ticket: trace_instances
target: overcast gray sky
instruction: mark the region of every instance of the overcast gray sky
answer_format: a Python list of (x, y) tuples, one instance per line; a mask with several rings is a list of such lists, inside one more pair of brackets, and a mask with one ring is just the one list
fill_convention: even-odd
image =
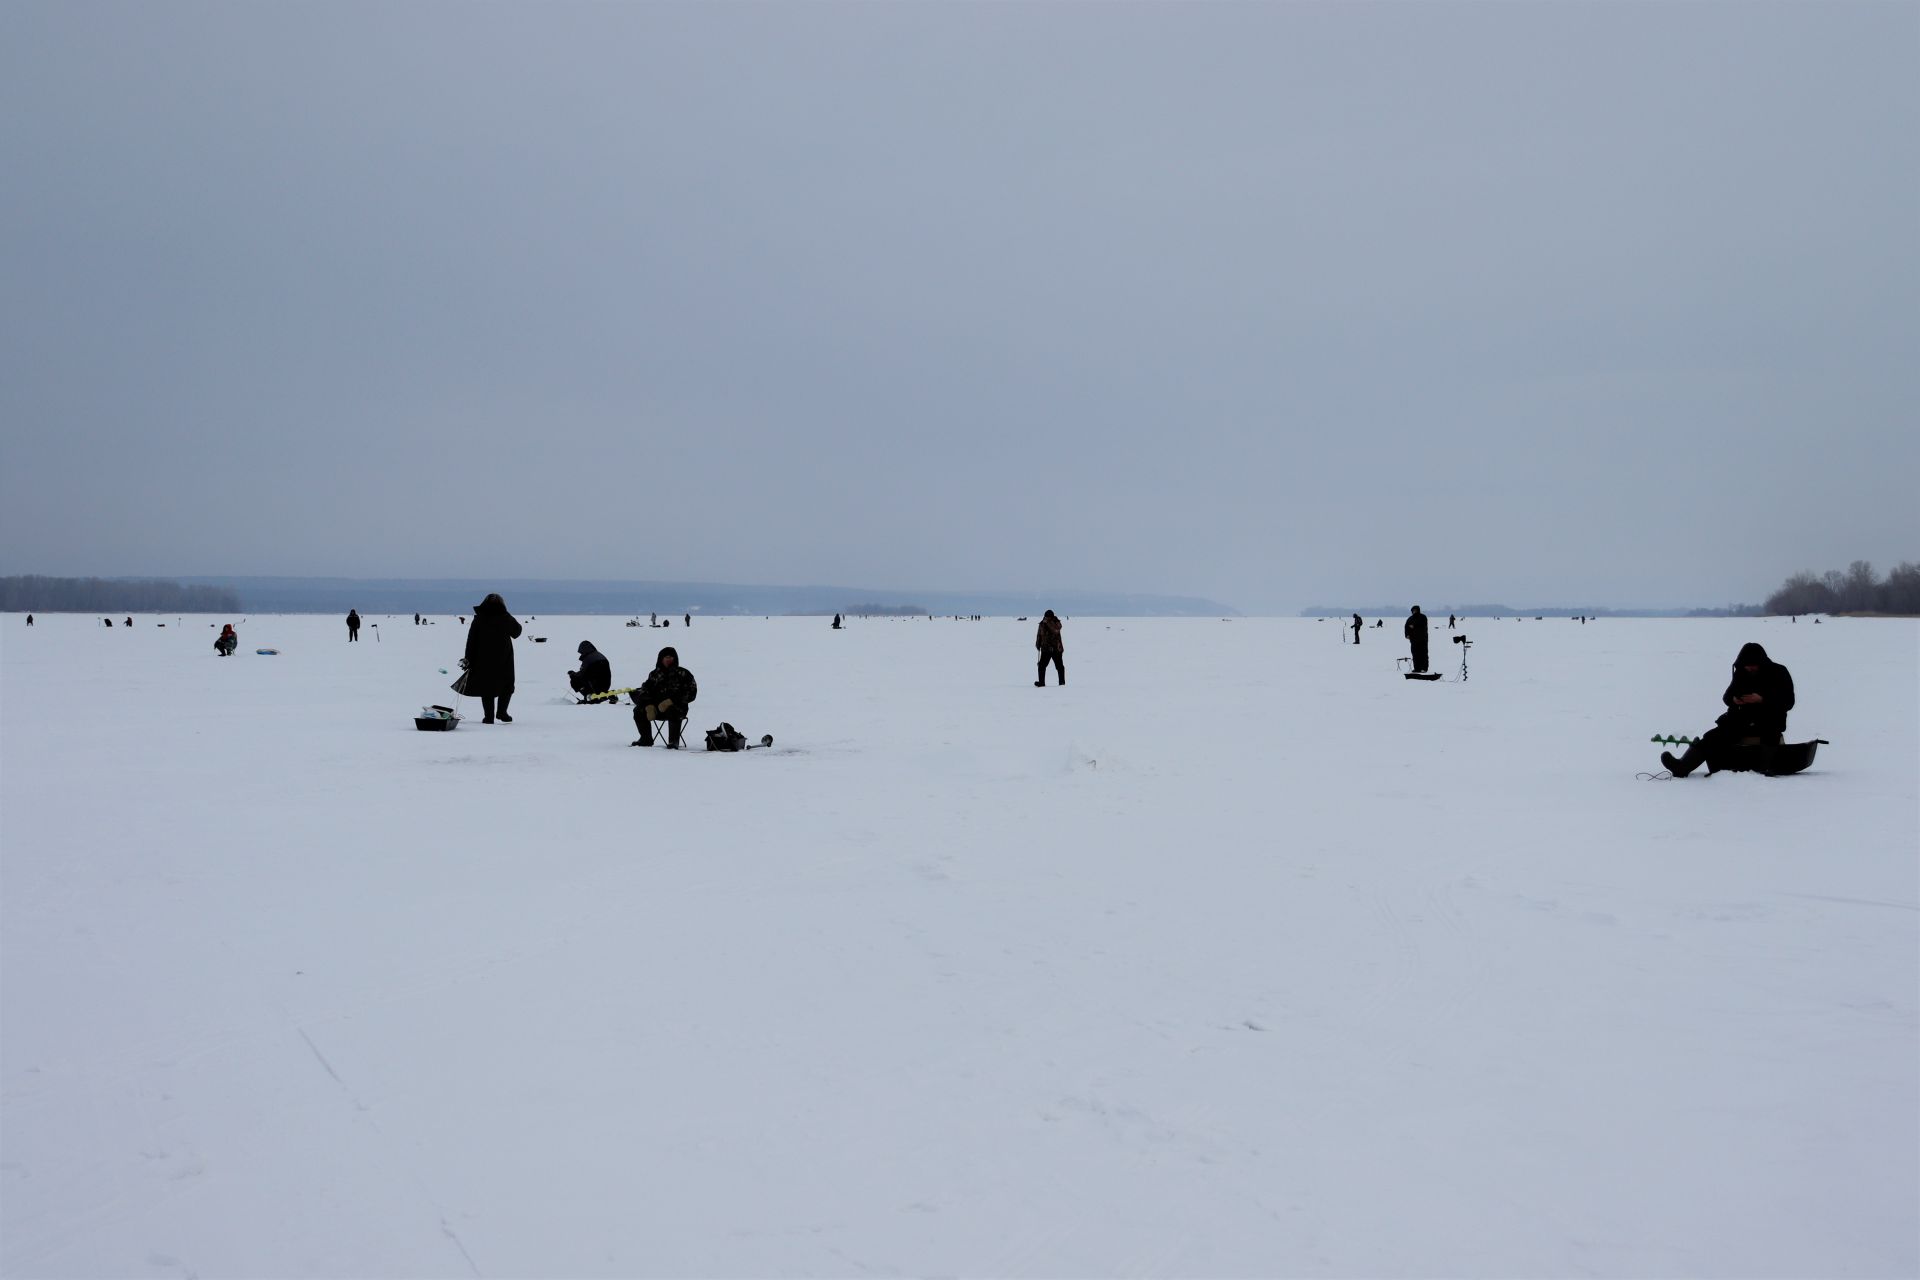
[(1337, 601), (1684, 604), (1760, 598), (1791, 570), (1920, 557), (1920, 253), (1920, 4), (1902, 3), (206, 4), (0, 3), (0, 572), (616, 577), (1203, 593), (1255, 612)]

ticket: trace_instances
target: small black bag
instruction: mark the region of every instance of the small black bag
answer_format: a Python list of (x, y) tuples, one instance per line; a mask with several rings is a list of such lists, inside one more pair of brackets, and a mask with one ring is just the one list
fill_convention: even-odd
[(747, 739), (729, 723), (724, 722), (716, 728), (706, 732), (706, 750), (711, 751), (737, 752), (746, 749)]

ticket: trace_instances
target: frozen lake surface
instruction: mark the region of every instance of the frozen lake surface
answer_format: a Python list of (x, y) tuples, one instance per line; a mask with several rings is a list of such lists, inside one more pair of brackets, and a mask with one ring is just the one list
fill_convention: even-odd
[[(1032, 623), (706, 619), (656, 632), (605, 618), (533, 620), (520, 644), (516, 723), (419, 734), (410, 717), (447, 693), (464, 630), (377, 617), (354, 646), (336, 617), (248, 618), (235, 659), (215, 658), (208, 618), (107, 629), (87, 617), (0, 617), (0, 1268), (17, 1277), (996, 1276), (1911, 1276), (1920, 1271), (1920, 628), (1908, 621), (1474, 621), (1471, 680), (1419, 686), (1396, 675), (1397, 619), (1355, 649), (1314, 620), (1068, 620), (1068, 688), (1033, 689)], [(1808, 774), (1637, 781), (1658, 762), (1649, 736), (1708, 728), (1736, 649), (1756, 638), (1799, 687), (1788, 739), (1830, 738)], [(564, 678), (579, 639), (593, 639), (629, 686), (671, 642), (701, 682), (688, 738), (725, 719), (777, 748), (736, 757), (635, 749), (629, 710), (572, 706)], [(1459, 675), (1442, 622), (1434, 666)]]

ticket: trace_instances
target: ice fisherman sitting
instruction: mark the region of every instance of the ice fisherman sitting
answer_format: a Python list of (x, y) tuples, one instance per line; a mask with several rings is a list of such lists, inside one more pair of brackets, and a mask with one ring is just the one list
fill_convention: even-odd
[(640, 735), (632, 746), (653, 746), (653, 720), (667, 720), (669, 730), (667, 746), (676, 749), (682, 746), (682, 732), (689, 705), (697, 697), (698, 689), (692, 672), (679, 665), (677, 651), (670, 645), (659, 650), (655, 667), (640, 687), (633, 692), (634, 720)]
[(1745, 749), (1775, 747), (1783, 741), (1787, 717), (1795, 702), (1794, 684), (1787, 668), (1771, 660), (1761, 644), (1749, 642), (1742, 647), (1733, 665), (1731, 680), (1722, 697), (1728, 710), (1719, 717), (1714, 727), (1690, 744), (1683, 758), (1662, 751), (1661, 762), (1677, 778), (1683, 778), (1704, 762), (1710, 773), (1739, 766), (1739, 754)]
[[(578, 647), (580, 670), (568, 674), (570, 685), (583, 701), (596, 695), (605, 693), (612, 688), (611, 662), (589, 641), (581, 641)], [(606, 699), (612, 705), (617, 699)]]

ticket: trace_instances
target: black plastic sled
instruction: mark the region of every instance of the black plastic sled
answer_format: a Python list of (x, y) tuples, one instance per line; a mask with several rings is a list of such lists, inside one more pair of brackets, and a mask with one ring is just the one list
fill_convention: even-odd
[(1827, 744), (1827, 740), (1817, 739), (1806, 742), (1765, 746), (1744, 746), (1731, 749), (1725, 760), (1710, 763), (1709, 772), (1728, 771), (1757, 772), (1767, 776), (1788, 776), (1805, 770), (1813, 763), (1819, 745)]

